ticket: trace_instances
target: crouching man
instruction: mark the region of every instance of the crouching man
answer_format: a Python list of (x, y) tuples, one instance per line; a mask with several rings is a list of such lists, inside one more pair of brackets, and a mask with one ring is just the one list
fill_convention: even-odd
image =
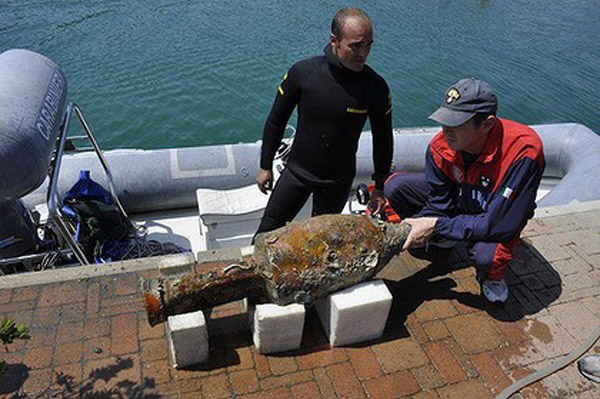
[(441, 123), (442, 129), (431, 141), (426, 153), (425, 173), (399, 173), (389, 178), (383, 191), (394, 210), (413, 227), (403, 249), (446, 240), (468, 242), (469, 254), (477, 269), (477, 277), (481, 284), (484, 296), (491, 302), (505, 302), (508, 297), (508, 289), (503, 278), (514, 249), (519, 243), (520, 233), (534, 213), (536, 195), (545, 165), (541, 140), (533, 129), (516, 122), (496, 117), (497, 95), (490, 85), (483, 81), (471, 78), (460, 80), (446, 91), (440, 108), (428, 118)]

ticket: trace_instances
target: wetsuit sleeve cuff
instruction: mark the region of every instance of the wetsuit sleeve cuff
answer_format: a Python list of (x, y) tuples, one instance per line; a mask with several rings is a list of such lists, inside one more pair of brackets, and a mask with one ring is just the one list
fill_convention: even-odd
[(384, 186), (384, 182), (385, 182), (389, 174), (385, 174), (387, 175), (372, 175), (372, 179), (374, 180), (375, 184), (376, 185), (374, 185), (376, 189), (383, 190)]
[(273, 165), (273, 162), (269, 162), (264, 160), (261, 160), (260, 164), (260, 168), (266, 170), (271, 170)]

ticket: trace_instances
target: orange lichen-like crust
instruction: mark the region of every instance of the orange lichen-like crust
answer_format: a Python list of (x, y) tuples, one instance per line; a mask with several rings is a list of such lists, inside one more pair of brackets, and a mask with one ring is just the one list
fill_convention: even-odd
[(162, 319), (162, 305), (160, 299), (154, 295), (145, 291), (143, 294), (144, 301), (144, 305), (148, 315), (149, 319)]
[(148, 293), (144, 293), (144, 301), (146, 310), (151, 313), (160, 313), (161, 309), (161, 305), (160, 300), (153, 295), (152, 295)]
[(293, 302), (308, 303), (315, 299), (370, 278), (382, 267), (399, 248), (398, 243), (406, 238), (407, 232), (406, 228), (395, 229), (363, 216), (349, 215), (324, 215), (291, 224), (271, 232), (261, 234), (257, 236), (252, 261), (256, 268), (257, 272), (265, 276), (267, 282), (266, 286), (269, 296), (273, 302), (283, 305)]
[(275, 265), (279, 273), (308, 269), (324, 266), (334, 261), (331, 257), (341, 257), (341, 261), (350, 262), (358, 255), (374, 251), (382, 252), (384, 241), (383, 232), (365, 217), (361, 217), (346, 215), (328, 215), (310, 219), (306, 221), (291, 223), (282, 228), (258, 237), (255, 248), (254, 262), (262, 269)]

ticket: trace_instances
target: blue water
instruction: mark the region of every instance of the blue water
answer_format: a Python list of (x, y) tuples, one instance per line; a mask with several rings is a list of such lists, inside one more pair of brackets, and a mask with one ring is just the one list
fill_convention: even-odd
[[(47, 55), (65, 70), (69, 86), (69, 99), (80, 105), (103, 148), (135, 147), (149, 149), (259, 140), (280, 78), (295, 61), (320, 53), (328, 40), (331, 17), (343, 3), (336, 1), (276, 1), (256, 0), (244, 2), (231, 0), (193, 1), (100, 0), (94, 1), (0, 1), (0, 52), (14, 47), (30, 49)], [(427, 117), (437, 106), (446, 87), (462, 77), (475, 76), (491, 83), (499, 92), (501, 116), (529, 123), (580, 122), (600, 133), (600, 73), (600, 3), (596, 0), (503, 0), (424, 0), (420, 1), (364, 1), (351, 3), (366, 9), (375, 23), (375, 43), (368, 63), (387, 79), (393, 94), (394, 127), (433, 126)]]

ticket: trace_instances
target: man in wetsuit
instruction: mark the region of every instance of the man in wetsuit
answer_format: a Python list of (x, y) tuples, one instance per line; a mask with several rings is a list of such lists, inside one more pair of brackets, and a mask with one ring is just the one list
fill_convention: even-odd
[(373, 42), (373, 25), (366, 13), (356, 8), (343, 8), (333, 17), (330, 43), (324, 48), (324, 55), (311, 58), (296, 63), (284, 76), (264, 128), (260, 167), (257, 179), (258, 188), (265, 194), (273, 187), (273, 159), (280, 144), (289, 118), (297, 105), (298, 109), (297, 132), (294, 139), (287, 165), (273, 190), (257, 233), (273, 230), (284, 225), (295, 217), (307, 200), (313, 193), (313, 216), (341, 212), (347, 200), (356, 169), (356, 154), (359, 138), (367, 118), (370, 118), (373, 140), (374, 178), (375, 184), (370, 205), (375, 211), (380, 211), (384, 206), (383, 184), (390, 171), (393, 147), (391, 123), (391, 95), (385, 80), (365, 63)]
[(441, 245), (441, 240), (462, 241), (467, 243), (471, 259), (474, 263), (484, 296), (491, 302), (505, 302), (508, 297), (508, 289), (503, 279), (514, 248), (518, 245), (520, 233), (534, 213), (536, 195), (545, 165), (541, 139), (531, 128), (518, 123), (496, 117), (497, 103), (496, 92), (485, 82), (471, 78), (461, 80), (447, 90), (440, 108), (429, 117), (442, 125), (442, 130), (431, 141), (426, 153), (425, 173), (396, 173), (385, 184), (385, 194), (394, 210), (413, 227), (403, 249), (427, 243)]

